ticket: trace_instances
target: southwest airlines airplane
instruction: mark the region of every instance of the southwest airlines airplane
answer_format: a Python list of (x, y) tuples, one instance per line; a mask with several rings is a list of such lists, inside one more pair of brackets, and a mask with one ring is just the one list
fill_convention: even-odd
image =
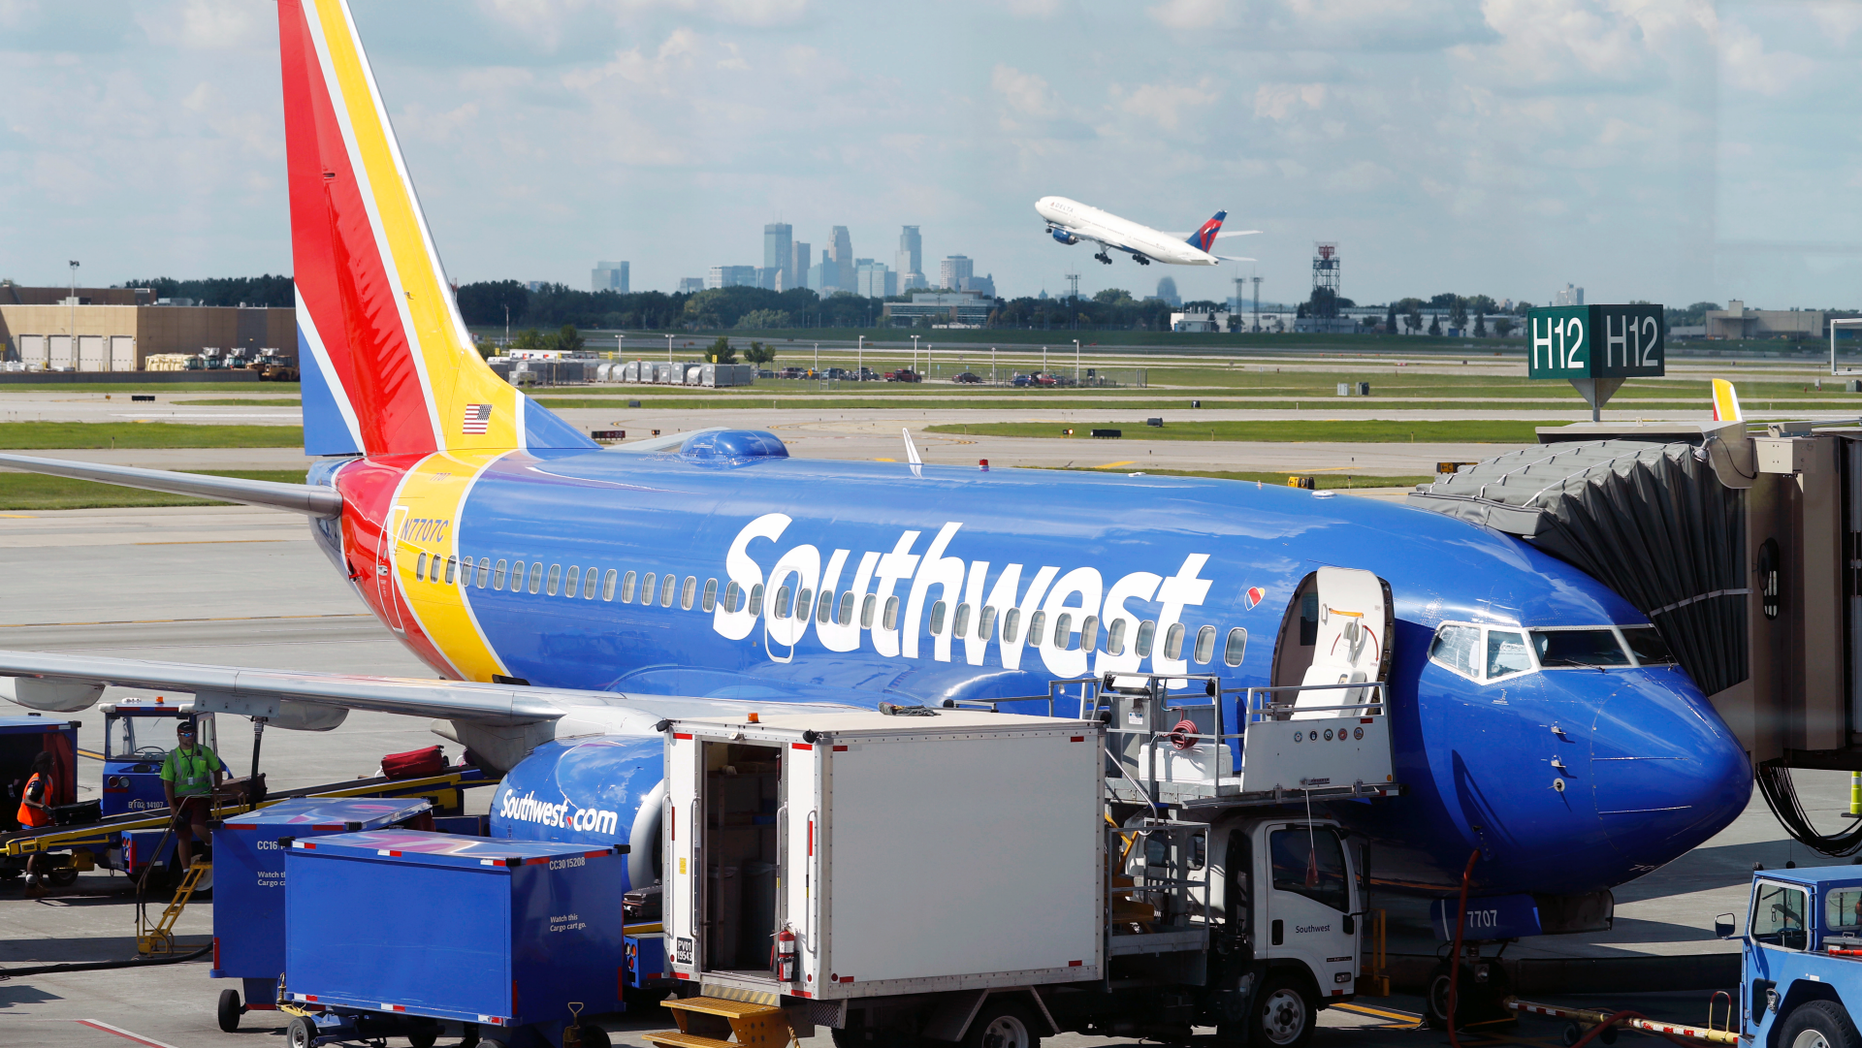
[[(265, 718), (276, 726), (328, 730), (353, 709), (429, 717), (505, 777), (491, 808), (496, 835), (631, 845), (634, 882), (654, 880), (663, 781), (660, 718), (741, 713), (787, 703), (866, 707), (1045, 694), (1049, 680), (1105, 673), (1218, 674), (1225, 688), (1294, 683), (1336, 648), (1387, 682), (1400, 797), (1332, 804), (1332, 811), (1380, 844), (1378, 877), (1423, 892), (1455, 886), (1472, 847), (1481, 849), (1480, 891), (1570, 894), (1607, 889), (1666, 863), (1718, 832), (1747, 805), (1752, 773), (1738, 742), (1630, 604), (1579, 570), (1511, 537), (1438, 514), (1365, 499), (1215, 480), (793, 459), (772, 433), (708, 430), (641, 450), (604, 449), (497, 377), (473, 350), (344, 0), (279, 0), (284, 106), (306, 450), (321, 458), (301, 486), (0, 455), (16, 468), (241, 502), (304, 514), (335, 572), (440, 679), (392, 679), (0, 650), (0, 693), (38, 709), (77, 712), (113, 685), (195, 693), (202, 708)], [(1339, 634), (1339, 607), (1367, 609)], [(1592, 654), (1584, 666), (1557, 654), (1573, 645)]]
[(1220, 231), (1228, 212), (1219, 211), (1193, 233), (1163, 232), (1064, 197), (1048, 196), (1035, 201), (1035, 210), (1047, 222), (1047, 231), (1056, 241), (1069, 246), (1085, 241), (1097, 244), (1100, 250), (1093, 256), (1104, 264), (1111, 264), (1110, 250), (1124, 251), (1142, 266), (1154, 260), (1170, 264), (1214, 266), (1226, 261), (1255, 261), (1250, 258), (1219, 256), (1211, 252), (1218, 238), (1258, 234), (1258, 230)]

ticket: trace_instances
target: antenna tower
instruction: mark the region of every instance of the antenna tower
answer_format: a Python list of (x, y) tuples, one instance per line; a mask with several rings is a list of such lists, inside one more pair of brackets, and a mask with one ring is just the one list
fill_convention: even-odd
[(1313, 263), (1312, 295), (1308, 309), (1309, 316), (1328, 319), (1337, 317), (1340, 280), (1340, 262), (1337, 243), (1320, 242), (1315, 244)]
[(1253, 331), (1257, 333), (1262, 330), (1260, 320), (1260, 300), (1259, 291), (1262, 277), (1256, 275), (1251, 278), (1253, 286), (1253, 310), (1254, 316)]

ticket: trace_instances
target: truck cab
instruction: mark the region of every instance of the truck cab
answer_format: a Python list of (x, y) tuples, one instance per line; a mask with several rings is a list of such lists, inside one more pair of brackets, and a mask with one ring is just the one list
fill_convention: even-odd
[[(165, 757), (176, 746), (175, 728), (184, 718), (195, 723), (198, 743), (219, 754), (213, 713), (194, 711), (192, 699), (176, 702), (160, 697), (149, 699), (131, 697), (103, 705), (105, 724), (102, 813), (105, 818), (124, 813), (166, 809), (167, 805), (160, 774)], [(228, 771), (222, 759), (221, 771)]]
[[(1862, 867), (1839, 866), (1755, 872), (1746, 917), (1739, 1012), (1741, 1037), (1757, 1048), (1862, 1048), (1853, 1017), (1862, 1005)], [(1716, 927), (1723, 936), (1732, 936), (1732, 914), (1724, 914)]]

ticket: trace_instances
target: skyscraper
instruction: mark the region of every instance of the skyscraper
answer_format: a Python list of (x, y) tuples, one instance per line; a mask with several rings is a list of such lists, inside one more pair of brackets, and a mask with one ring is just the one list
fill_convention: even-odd
[(794, 241), (792, 245), (791, 261), (787, 277), (784, 283), (784, 289), (812, 287), (809, 278), (809, 272), (812, 265), (811, 243)]
[[(786, 223), (767, 223), (764, 230), (764, 243), (763, 268), (781, 271), (785, 276), (784, 286), (793, 286), (792, 226)], [(773, 281), (769, 286), (775, 286)]]
[(969, 258), (960, 254), (946, 257), (940, 265), (940, 284), (943, 288), (951, 290), (962, 290), (962, 280), (974, 276), (974, 262)]
[[(922, 240), (918, 226), (902, 226), (895, 268), (901, 275), (906, 287), (916, 286), (923, 283), (922, 254)], [(915, 276), (918, 282), (912, 281)]]
[(615, 262), (607, 261), (598, 261), (596, 267), (592, 272), (591, 290), (595, 292), (608, 291), (617, 291), (623, 294), (629, 293), (629, 273), (630, 263), (626, 261)]
[(834, 226), (831, 231), (832, 237), (832, 259), (838, 279), (834, 286), (844, 290), (853, 291), (856, 268), (856, 262), (853, 257), (849, 233), (846, 226)]
[(1166, 276), (1159, 279), (1155, 297), (1174, 307), (1181, 305), (1181, 301), (1176, 283), (1172, 277)]

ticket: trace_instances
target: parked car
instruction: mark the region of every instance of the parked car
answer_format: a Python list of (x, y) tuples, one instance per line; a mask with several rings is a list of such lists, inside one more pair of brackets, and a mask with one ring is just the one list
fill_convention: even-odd
[(776, 371), (770, 369), (758, 369), (755, 376), (760, 379), (772, 379), (777, 377)]
[(806, 377), (806, 369), (798, 366), (791, 366), (782, 368), (779, 377), (786, 379), (797, 379)]
[(837, 367), (832, 367), (826, 370), (825, 375), (829, 380), (843, 380), (852, 377), (852, 372), (848, 369)]
[(1016, 374), (1012, 380), (1011, 385), (1016, 388), (1024, 388), (1033, 385), (1034, 381), (1031, 376), (1023, 374)]
[(966, 371), (953, 377), (952, 382), (959, 384), (982, 384), (983, 381), (981, 377), (971, 372)]
[(903, 368), (896, 371), (887, 373), (885, 377), (887, 381), (893, 381), (911, 383), (921, 382), (923, 377), (909, 368)]
[(1033, 384), (1044, 387), (1052, 387), (1058, 384), (1054, 376), (1048, 373), (1037, 373), (1032, 376)]

